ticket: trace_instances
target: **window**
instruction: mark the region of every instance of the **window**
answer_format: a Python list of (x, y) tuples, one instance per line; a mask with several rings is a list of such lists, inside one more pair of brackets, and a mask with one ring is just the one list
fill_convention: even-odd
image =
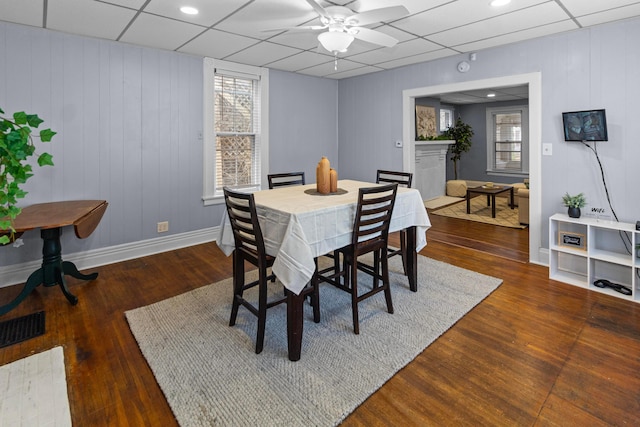
[(528, 107), (517, 106), (519, 107), (487, 108), (487, 171), (507, 175), (515, 174), (522, 175), (528, 175)]
[(224, 186), (254, 190), (259, 190), (265, 181), (268, 157), (268, 69), (237, 64), (205, 58), (204, 66), (204, 198), (205, 204), (222, 203), (222, 190)]
[(439, 131), (442, 132), (449, 128), (453, 123), (453, 109), (447, 108), (440, 108), (440, 116)]

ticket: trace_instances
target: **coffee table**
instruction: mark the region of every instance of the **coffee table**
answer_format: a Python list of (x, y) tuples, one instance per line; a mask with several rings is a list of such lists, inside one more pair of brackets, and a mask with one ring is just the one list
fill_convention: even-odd
[(514, 190), (513, 186), (504, 185), (498, 186), (491, 186), (493, 187), (482, 186), (470, 188), (467, 189), (466, 196), (467, 214), (470, 214), (470, 202), (472, 194), (486, 194), (487, 198), (487, 206), (491, 206), (492, 210), (492, 218), (496, 218), (496, 206), (495, 199), (496, 195), (509, 191), (510, 193), (510, 202), (509, 206), (514, 210)]

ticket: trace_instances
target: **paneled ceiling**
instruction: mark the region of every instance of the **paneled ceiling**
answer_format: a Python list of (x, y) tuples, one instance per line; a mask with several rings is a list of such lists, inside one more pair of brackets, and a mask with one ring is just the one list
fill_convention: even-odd
[[(0, 0), (0, 20), (86, 36), (198, 55), (315, 76), (339, 79), (465, 53), (533, 38), (628, 18), (640, 15), (640, 0), (512, 0), (507, 6), (491, 7), (488, 0), (348, 0), (318, 1), (323, 6), (342, 5), (357, 13), (383, 7), (402, 5), (408, 9), (409, 16), (387, 22), (380, 22), (365, 26), (398, 39), (399, 43), (393, 47), (382, 47), (360, 40), (354, 41), (346, 53), (340, 53), (336, 71), (333, 55), (319, 46), (317, 35), (321, 32), (266, 31), (275, 29), (319, 24), (318, 15), (306, 0)], [(185, 15), (178, 8), (186, 5), (198, 8), (198, 15)]]

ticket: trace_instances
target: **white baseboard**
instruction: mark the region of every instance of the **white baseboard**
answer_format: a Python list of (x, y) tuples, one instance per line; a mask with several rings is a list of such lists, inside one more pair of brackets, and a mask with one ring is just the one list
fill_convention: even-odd
[[(194, 231), (119, 245), (71, 254), (64, 254), (63, 260), (73, 262), (79, 270), (86, 274), (90, 273), (82, 270), (151, 255), (181, 248), (214, 241), (218, 234), (219, 226)], [(42, 260), (0, 267), (0, 288), (25, 282), (31, 273), (41, 267)]]

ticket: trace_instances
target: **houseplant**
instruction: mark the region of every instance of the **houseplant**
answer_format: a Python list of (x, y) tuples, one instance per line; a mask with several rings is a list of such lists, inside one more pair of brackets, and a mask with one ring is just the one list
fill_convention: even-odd
[[(0, 244), (9, 243), (13, 237), (12, 221), (22, 211), (17, 205), (18, 199), (24, 198), (27, 193), (21, 188), (32, 175), (32, 167), (29, 163), (30, 158), (35, 154), (35, 148), (32, 131), (44, 121), (36, 115), (23, 112), (15, 112), (11, 118), (4, 117), (5, 113), (0, 107)], [(52, 156), (46, 152), (38, 155), (37, 162), (39, 166), (53, 165)], [(38, 135), (42, 142), (49, 142), (56, 133), (49, 129), (44, 129), (39, 131)]]
[(586, 200), (584, 194), (580, 193), (574, 196), (570, 196), (568, 192), (562, 197), (563, 204), (568, 208), (568, 213), (569, 217), (576, 218), (580, 218), (581, 214), (580, 208), (584, 207), (586, 204)]
[(457, 163), (460, 159), (463, 152), (468, 152), (471, 147), (471, 138), (474, 134), (472, 127), (462, 121), (460, 117), (458, 117), (455, 123), (443, 132), (446, 138), (450, 140), (455, 140), (455, 144), (450, 146), (451, 159), (454, 163), (454, 176), (456, 180), (458, 179), (457, 168)]

